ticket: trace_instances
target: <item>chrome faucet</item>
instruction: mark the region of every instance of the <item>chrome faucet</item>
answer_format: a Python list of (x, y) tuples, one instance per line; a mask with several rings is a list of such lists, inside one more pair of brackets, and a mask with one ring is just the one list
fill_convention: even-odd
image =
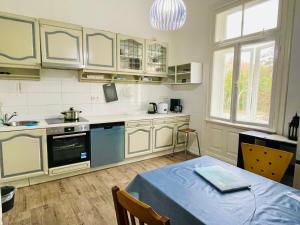
[(8, 113), (6, 113), (2, 119), (1, 120), (1, 121), (4, 125), (8, 123), (13, 117), (17, 116), (17, 112), (12, 113), (9, 117)]

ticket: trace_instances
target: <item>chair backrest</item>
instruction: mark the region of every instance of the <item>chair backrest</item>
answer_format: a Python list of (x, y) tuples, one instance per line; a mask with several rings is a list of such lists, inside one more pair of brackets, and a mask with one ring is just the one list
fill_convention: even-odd
[(280, 150), (258, 145), (242, 143), (242, 151), (244, 163), (244, 169), (262, 176), (266, 177), (275, 181), (280, 182), (282, 179), (294, 154), (290, 152)]
[(148, 205), (140, 201), (132, 196), (126, 192), (119, 189), (120, 188), (116, 186), (112, 188), (112, 193), (116, 214), (118, 225), (136, 225), (138, 220), (140, 225), (170, 225), (170, 221), (167, 217), (163, 217), (159, 215)]

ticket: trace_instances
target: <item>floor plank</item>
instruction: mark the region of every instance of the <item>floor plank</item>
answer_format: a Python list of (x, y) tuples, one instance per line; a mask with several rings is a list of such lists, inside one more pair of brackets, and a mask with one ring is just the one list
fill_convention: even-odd
[[(88, 174), (80, 175), (55, 181), (35, 185), (18, 189), (15, 199), (15, 205), (13, 209), (3, 215), (3, 219), (4, 225), (98, 225), (116, 225), (115, 213), (111, 193), (111, 187), (115, 185), (125, 188), (135, 176), (139, 173), (162, 167), (167, 165), (185, 160), (184, 154), (180, 153), (173, 157), (169, 155), (120, 166), (94, 172)], [(193, 156), (188, 157), (193, 159)]]

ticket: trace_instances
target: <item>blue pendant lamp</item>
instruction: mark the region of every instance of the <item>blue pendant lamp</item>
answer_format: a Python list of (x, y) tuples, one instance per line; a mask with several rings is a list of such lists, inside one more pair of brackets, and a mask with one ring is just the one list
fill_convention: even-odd
[(186, 20), (186, 7), (183, 1), (184, 0), (154, 0), (153, 4), (150, 11), (150, 22), (152, 26), (156, 29), (161, 30), (171, 31), (176, 30), (182, 27), (184, 24)]

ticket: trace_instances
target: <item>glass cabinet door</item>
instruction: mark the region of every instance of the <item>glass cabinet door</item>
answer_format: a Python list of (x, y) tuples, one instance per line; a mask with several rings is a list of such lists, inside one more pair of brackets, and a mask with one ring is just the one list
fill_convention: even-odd
[(147, 62), (147, 72), (153, 74), (167, 74), (167, 61), (168, 55), (167, 48), (167, 44), (158, 42), (156, 41), (147, 41), (147, 56), (146, 54)]
[(143, 72), (144, 70), (144, 39), (135, 38), (121, 35), (119, 35), (118, 38), (118, 44), (119, 52), (118, 57), (119, 62), (118, 65), (118, 69), (119, 71), (132, 72)]

